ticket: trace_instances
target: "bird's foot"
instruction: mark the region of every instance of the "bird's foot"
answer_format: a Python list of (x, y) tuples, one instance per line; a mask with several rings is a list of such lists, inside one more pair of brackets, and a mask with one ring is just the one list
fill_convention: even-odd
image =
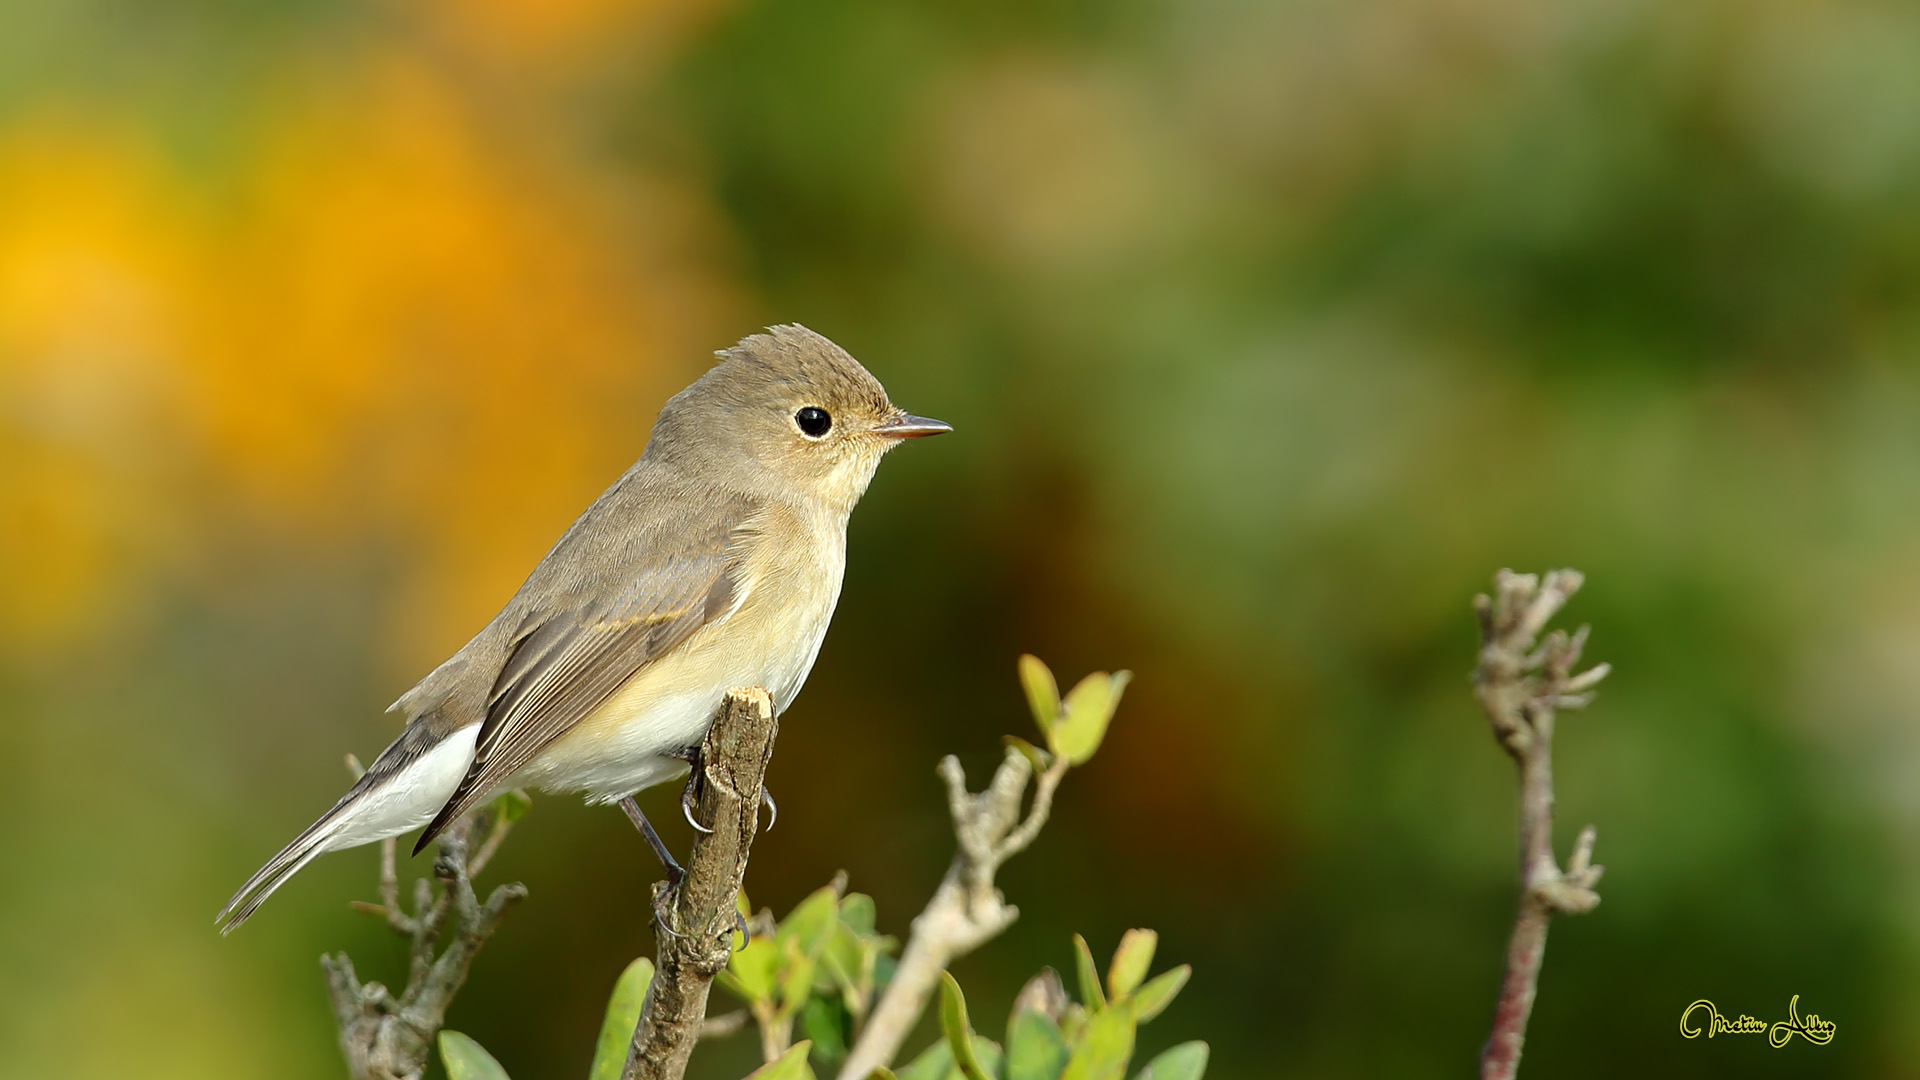
[(691, 778), (682, 792), (680, 802), (683, 816), (689, 825), (699, 833), (710, 835), (716, 830), (702, 824), (696, 817), (696, 807), (697, 797), (695, 793), (695, 783)]
[(673, 926), (676, 921), (675, 910), (680, 882), (671, 872), (667, 881), (655, 883), (653, 887), (652, 906), (653, 925), (658, 933), (677, 940), (687, 936)]
[(696, 812), (700, 789), (705, 780), (700, 745), (668, 751), (665, 755), (688, 762), (690, 770), (687, 781), (682, 791), (680, 801), (683, 816), (690, 826), (699, 833), (710, 835), (715, 831), (699, 821)]
[(765, 830), (770, 832), (777, 822), (778, 811), (777, 806), (770, 792), (766, 787), (762, 786), (760, 793), (760, 802), (768, 808), (770, 816)]

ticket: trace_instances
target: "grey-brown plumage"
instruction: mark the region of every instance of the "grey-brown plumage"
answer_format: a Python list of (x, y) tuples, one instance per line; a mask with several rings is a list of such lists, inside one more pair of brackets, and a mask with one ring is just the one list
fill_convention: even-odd
[(840, 590), (847, 518), (885, 452), (902, 439), (949, 431), (947, 425), (900, 412), (870, 373), (831, 341), (798, 325), (774, 327), (719, 354), (721, 362), (663, 407), (642, 458), (571, 526), (488, 627), (395, 702), (409, 726), (333, 808), (244, 884), (220, 915), (226, 932), (238, 926), (283, 882), (318, 854), (393, 836), (425, 824), (420, 847), (468, 810), (509, 785), (580, 791), (596, 802), (613, 801), (685, 771), (672, 752), (698, 744), (729, 686), (764, 685), (784, 711), (809, 672)]

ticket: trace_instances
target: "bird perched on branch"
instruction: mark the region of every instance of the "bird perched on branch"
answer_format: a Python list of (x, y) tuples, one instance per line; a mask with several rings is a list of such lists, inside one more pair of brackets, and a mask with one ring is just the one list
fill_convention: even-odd
[(634, 792), (683, 774), (731, 686), (762, 686), (780, 713), (794, 700), (814, 663), (842, 587), (847, 521), (885, 453), (903, 440), (949, 432), (948, 424), (902, 412), (868, 371), (835, 343), (797, 324), (749, 337), (718, 355), (721, 362), (663, 406), (641, 459), (569, 528), (498, 615), (474, 638), (394, 703), (408, 725), (336, 804), (247, 880), (216, 919), (225, 934), (241, 924), (292, 875), (322, 853), (375, 842), (426, 826), (415, 852), (476, 805), (513, 786), (582, 793), (593, 803), (622, 802), (671, 870), (677, 869), (630, 799)]

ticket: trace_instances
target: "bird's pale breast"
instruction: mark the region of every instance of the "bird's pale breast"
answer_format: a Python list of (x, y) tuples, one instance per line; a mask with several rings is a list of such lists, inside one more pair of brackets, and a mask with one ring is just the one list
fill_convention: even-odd
[(845, 519), (820, 521), (784, 511), (771, 514), (753, 533), (741, 568), (739, 597), (732, 612), (703, 626), (675, 648), (649, 663), (573, 729), (538, 754), (512, 778), (512, 784), (554, 791), (584, 791), (592, 801), (611, 801), (685, 771), (682, 763), (661, 754), (698, 744), (729, 687), (764, 686), (782, 713), (800, 690), (817, 656), (839, 595), (845, 558)]

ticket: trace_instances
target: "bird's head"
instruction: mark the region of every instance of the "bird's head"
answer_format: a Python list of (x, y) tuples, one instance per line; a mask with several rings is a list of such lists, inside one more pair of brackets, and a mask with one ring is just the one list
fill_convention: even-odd
[(831, 509), (850, 510), (867, 488), (882, 455), (905, 440), (948, 432), (949, 424), (909, 414), (893, 405), (879, 382), (848, 353), (828, 339), (798, 324), (775, 326), (717, 354), (722, 362), (667, 403), (660, 415), (647, 451), (717, 471), (735, 486), (755, 490), (770, 478)]

